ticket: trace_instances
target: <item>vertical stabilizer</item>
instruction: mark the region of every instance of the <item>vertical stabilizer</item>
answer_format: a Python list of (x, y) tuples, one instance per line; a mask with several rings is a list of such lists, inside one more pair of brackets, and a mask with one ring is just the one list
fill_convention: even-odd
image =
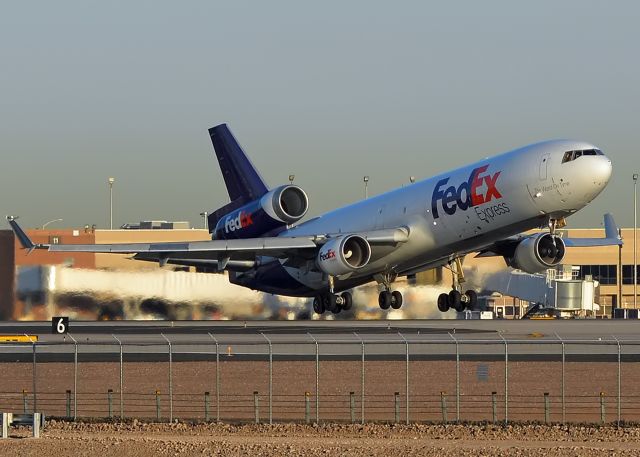
[(240, 198), (246, 199), (246, 202), (252, 201), (262, 196), (269, 191), (262, 178), (232, 134), (226, 124), (222, 124), (209, 129), (209, 133), (230, 198), (232, 202)]
[(268, 192), (266, 184), (225, 123), (209, 129), (209, 133), (230, 199), (230, 203), (210, 214), (208, 219), (210, 231), (215, 227), (219, 219), (226, 214), (250, 202), (258, 199)]

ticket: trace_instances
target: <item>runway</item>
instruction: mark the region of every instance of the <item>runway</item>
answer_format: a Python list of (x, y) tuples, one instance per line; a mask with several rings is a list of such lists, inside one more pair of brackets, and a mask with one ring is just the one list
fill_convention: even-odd
[[(621, 361), (640, 361), (640, 322), (625, 320), (565, 320), (561, 321), (509, 320), (404, 320), (400, 321), (117, 321), (101, 322), (71, 321), (67, 335), (52, 334), (52, 322), (0, 322), (0, 334), (38, 335), (37, 356), (40, 361), (61, 361), (74, 352), (77, 344), (80, 359), (87, 361), (112, 361), (119, 356), (119, 346), (123, 346), (128, 360), (146, 361), (165, 361), (170, 345), (173, 361), (206, 360), (217, 354), (232, 360), (263, 360), (267, 357), (283, 360), (308, 360), (318, 356), (333, 360), (349, 360), (361, 358), (363, 353), (368, 360), (403, 360), (409, 351), (412, 360), (449, 360), (456, 355), (464, 360), (500, 360), (504, 358), (506, 344), (510, 360), (557, 360), (563, 350), (568, 360), (603, 361), (617, 355), (620, 346)], [(32, 344), (2, 343), (1, 361), (25, 361), (32, 357)]]

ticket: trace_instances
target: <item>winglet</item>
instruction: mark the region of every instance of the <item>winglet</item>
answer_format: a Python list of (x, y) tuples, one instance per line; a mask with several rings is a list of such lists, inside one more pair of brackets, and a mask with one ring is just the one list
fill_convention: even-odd
[(612, 214), (608, 213), (604, 215), (605, 238), (562, 238), (568, 247), (582, 247), (605, 246), (623, 246), (623, 241), (619, 233), (619, 230), (613, 218)]
[(28, 249), (30, 252), (39, 247), (38, 245), (34, 244), (28, 236), (18, 224), (16, 221), (17, 217), (11, 216), (7, 216), (6, 218), (12, 229), (15, 235), (24, 249)]
[(620, 244), (622, 244), (621, 238), (619, 233), (619, 229), (616, 224), (612, 214), (607, 212), (604, 216), (605, 237), (608, 239), (616, 239), (620, 241)]

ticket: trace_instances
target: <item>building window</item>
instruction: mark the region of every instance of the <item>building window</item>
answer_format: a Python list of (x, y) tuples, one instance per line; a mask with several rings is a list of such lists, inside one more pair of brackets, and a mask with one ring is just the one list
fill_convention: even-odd
[(602, 285), (617, 285), (616, 265), (582, 265), (580, 268), (580, 273), (577, 279), (584, 280), (587, 275), (591, 275), (593, 279), (598, 281)]
[[(624, 284), (633, 284), (633, 265), (623, 265), (622, 269), (623, 283)], [(639, 285), (640, 283), (640, 266), (637, 266), (637, 272), (636, 277), (638, 280)]]

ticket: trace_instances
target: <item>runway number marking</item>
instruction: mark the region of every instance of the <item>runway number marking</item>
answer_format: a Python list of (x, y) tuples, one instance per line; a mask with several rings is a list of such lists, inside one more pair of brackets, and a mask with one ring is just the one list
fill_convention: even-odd
[(64, 334), (68, 333), (69, 329), (69, 317), (56, 316), (52, 318), (52, 334)]

